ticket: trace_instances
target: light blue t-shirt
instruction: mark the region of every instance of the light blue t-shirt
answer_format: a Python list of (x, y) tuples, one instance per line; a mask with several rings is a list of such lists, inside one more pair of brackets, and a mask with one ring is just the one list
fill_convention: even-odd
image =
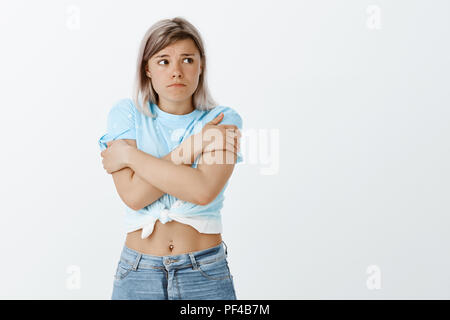
[[(148, 109), (157, 117), (153, 118), (142, 113), (136, 108), (132, 99), (120, 99), (111, 109), (108, 115), (107, 126), (107, 133), (99, 139), (100, 150), (107, 148), (106, 142), (118, 139), (135, 139), (138, 149), (159, 158), (163, 157), (170, 152), (190, 136), (200, 131), (204, 125), (212, 120), (222, 112), (224, 115), (222, 121), (218, 124), (234, 124), (242, 131), (242, 119), (236, 111), (229, 107), (217, 106), (209, 110), (200, 110), (196, 109), (189, 114), (179, 115), (168, 113), (162, 110), (154, 103), (147, 104)], [(228, 184), (228, 180), (224, 187), (219, 194), (211, 203), (202, 206), (179, 199), (169, 194), (165, 194), (151, 204), (140, 210), (136, 211), (125, 205), (126, 210), (124, 218), (125, 232), (131, 232), (143, 228), (141, 238), (146, 238), (152, 233), (155, 221), (158, 219), (163, 223), (174, 220), (191, 225), (201, 233), (222, 233), (222, 227), (220, 211), (223, 206), (224, 192)], [(242, 162), (243, 158), (240, 150), (237, 154), (236, 164)], [(199, 157), (197, 157), (191, 167), (196, 168)]]

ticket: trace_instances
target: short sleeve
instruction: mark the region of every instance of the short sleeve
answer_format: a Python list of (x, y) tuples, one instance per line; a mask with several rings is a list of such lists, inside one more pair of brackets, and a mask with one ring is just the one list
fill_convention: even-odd
[(122, 99), (114, 105), (111, 109), (108, 114), (107, 121), (107, 132), (99, 140), (99, 145), (101, 150), (106, 149), (107, 145), (106, 143), (113, 140), (120, 139), (136, 139), (135, 120), (135, 108), (129, 99)]
[[(219, 125), (224, 124), (229, 124), (236, 125), (242, 133), (243, 122), (241, 116), (234, 110), (228, 107), (227, 107), (223, 110), (222, 110), (214, 115), (214, 117), (215, 117), (221, 113), (219, 112), (223, 112), (224, 115), (222, 121), (219, 122)], [(237, 154), (237, 158), (235, 163), (239, 163), (243, 161), (242, 151), (238, 151)]]

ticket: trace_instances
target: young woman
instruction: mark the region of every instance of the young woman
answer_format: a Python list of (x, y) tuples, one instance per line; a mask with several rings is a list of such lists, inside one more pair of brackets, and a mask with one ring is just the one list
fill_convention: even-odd
[(227, 247), (221, 236), (222, 230), (220, 210), (223, 206), (223, 194), (236, 163), (243, 162), (239, 142), (242, 120), (238, 113), (231, 108), (217, 105), (210, 96), (206, 81), (206, 58), (203, 42), (196, 28), (182, 17), (160, 20), (149, 29), (142, 40), (138, 56), (134, 99), (122, 99), (113, 106), (108, 115), (107, 133), (99, 139), (104, 169), (112, 176), (119, 196), (126, 205), (125, 221), (126, 240), (121, 253), (114, 280), (112, 299), (237, 299), (233, 279), (227, 261)]

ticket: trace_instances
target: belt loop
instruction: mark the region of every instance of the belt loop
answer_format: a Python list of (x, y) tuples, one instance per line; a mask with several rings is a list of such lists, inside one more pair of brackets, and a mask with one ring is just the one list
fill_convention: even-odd
[(198, 266), (195, 258), (193, 254), (191, 253), (193, 252), (189, 252), (189, 254), (193, 267), (194, 270), (197, 270), (198, 268)]
[(136, 271), (139, 263), (142, 256), (142, 253), (138, 253), (138, 254), (133, 265), (132, 269), (135, 271)]
[(225, 254), (227, 257), (227, 247), (224, 241), (222, 240), (223, 243), (225, 247)]

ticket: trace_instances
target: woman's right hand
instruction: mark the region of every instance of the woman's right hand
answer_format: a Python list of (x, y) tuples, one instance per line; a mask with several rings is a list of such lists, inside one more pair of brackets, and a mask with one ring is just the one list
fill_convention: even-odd
[[(201, 132), (202, 138), (201, 153), (212, 152), (210, 151), (219, 150), (230, 151), (236, 154), (240, 149), (240, 140), (241, 135), (240, 131), (236, 125), (218, 125), (223, 119), (223, 113), (220, 113), (218, 116), (209, 122), (203, 127)], [(211, 137), (215, 137), (212, 140)]]
[(218, 125), (223, 118), (223, 113), (221, 113), (216, 117), (205, 125), (202, 130), (193, 136), (194, 142), (194, 161), (200, 154), (217, 150), (225, 150), (230, 151), (236, 154), (240, 149), (240, 145), (239, 138), (241, 137), (241, 133), (236, 125)]
[(239, 138), (241, 137), (241, 133), (236, 125), (218, 125), (223, 118), (223, 113), (221, 113), (216, 117), (205, 125), (200, 132), (190, 136), (187, 140), (184, 141), (180, 147), (183, 151), (183, 155), (187, 156), (190, 159), (187, 165), (192, 164), (200, 154), (217, 150), (225, 150), (230, 151), (236, 154), (240, 151), (240, 145)]

